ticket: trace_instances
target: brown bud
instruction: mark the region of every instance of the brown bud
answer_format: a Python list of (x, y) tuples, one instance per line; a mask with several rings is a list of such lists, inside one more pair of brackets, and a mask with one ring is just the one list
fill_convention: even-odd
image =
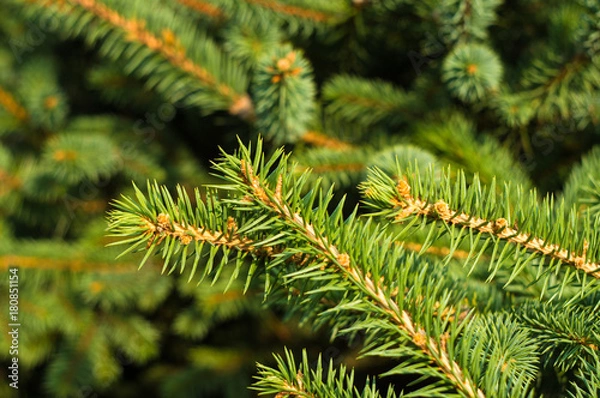
[(440, 201), (434, 204), (434, 210), (441, 216), (448, 216), (449, 214), (449, 208), (448, 204), (442, 201)]
[(180, 238), (180, 242), (184, 245), (188, 245), (193, 240), (191, 236), (189, 235), (181, 235)]
[(508, 226), (508, 222), (506, 219), (502, 218), (498, 218), (498, 219), (494, 221), (493, 229), (496, 231), (500, 231), (507, 227)]

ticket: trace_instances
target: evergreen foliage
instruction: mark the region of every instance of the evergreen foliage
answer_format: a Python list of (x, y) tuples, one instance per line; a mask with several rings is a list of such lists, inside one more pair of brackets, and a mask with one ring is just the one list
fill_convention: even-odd
[[(598, 112), (600, 108), (600, 6), (596, 0), (517, 0), (3, 0), (0, 37), (0, 269), (19, 269), (21, 393), (30, 396), (170, 396), (381, 397), (411, 396), (516, 397), (599, 396), (600, 171)], [(8, 313), (2, 312), (1, 359), (9, 362)], [(330, 348), (342, 344), (345, 355), (327, 355), (320, 332), (330, 336)], [(0, 387), (0, 396), (17, 396), (5, 382)]]
[(315, 98), (316, 91), (312, 76), (312, 70), (302, 54), (288, 46), (283, 46), (265, 55), (259, 60), (254, 80), (254, 96), (256, 103), (256, 128), (269, 138), (273, 138), (275, 142), (288, 141), (294, 142), (306, 132), (310, 124), (315, 118)]
[[(587, 251), (598, 246), (597, 237), (588, 227), (574, 238), (564, 231), (575, 222), (560, 216), (566, 212), (560, 207), (554, 217), (550, 203), (536, 204), (535, 192), (515, 202), (506, 193), (497, 199), (495, 188), (483, 189), (477, 179), (466, 189), (466, 178), (461, 174), (453, 188), (446, 174), (395, 173), (396, 182), (376, 169), (362, 188), (368, 205), (379, 211), (374, 214), (406, 224), (405, 230), (392, 230), (357, 217), (356, 210), (344, 218), (342, 202), (331, 210), (332, 191), (324, 191), (317, 183), (308, 185), (308, 172), (293, 178), (288, 170), (296, 168), (280, 150), (265, 160), (260, 141), (255, 151), (242, 146), (237, 155), (226, 155), (214, 167), (228, 184), (219, 186), (228, 196), (209, 189), (203, 202), (199, 190), (195, 191), (195, 206), (181, 187), (175, 200), (164, 186), (150, 185), (146, 194), (136, 189), (135, 198), (122, 198), (111, 215), (109, 229), (129, 247), (124, 253), (140, 248), (147, 253), (141, 265), (156, 251), (164, 260), (163, 272), (183, 272), (189, 266), (203, 278), (218, 279), (224, 269), (232, 268), (231, 276), (245, 279), (245, 290), (257, 279), (261, 280), (267, 300), (282, 300), (316, 324), (331, 327), (334, 335), (361, 332), (367, 335), (361, 355), (394, 358), (398, 364), (383, 375), (416, 374), (429, 381), (413, 393), (422, 396), (523, 396), (535, 394), (542, 355), (547, 367), (563, 373), (581, 371), (569, 367), (593, 363), (598, 347), (594, 316), (582, 302), (597, 297), (598, 264), (596, 251)], [(446, 261), (429, 263), (395, 243), (403, 240), (406, 229), (419, 228), (418, 217), (431, 226), (419, 253), (425, 253), (433, 240), (445, 233), (450, 236), (448, 260), (464, 240), (472, 247), (464, 263), (474, 269), (486, 248), (493, 254), (485, 261), (486, 281), (502, 280), (504, 289), (514, 282), (522, 287), (505, 291), (500, 311), (477, 311), (477, 291), (443, 268)], [(264, 369), (257, 386), (287, 395), (318, 393), (328, 396), (327, 389), (304, 380), (288, 359), (287, 366), (279, 358), (279, 371)], [(554, 317), (547, 312), (550, 300), (587, 316)], [(520, 316), (509, 311), (514, 301), (530, 306)], [(521, 216), (519, 230), (511, 225), (510, 209)], [(197, 270), (203, 251), (209, 256), (203, 270)], [(288, 299), (293, 290), (299, 290), (300, 302)], [(590, 321), (583, 336), (579, 319)], [(578, 383), (564, 387), (573, 394)], [(543, 285), (532, 294), (528, 290), (537, 284)], [(501, 274), (500, 264), (510, 267)], [(450, 210), (454, 203), (462, 212)], [(544, 272), (545, 261), (552, 272)], [(328, 378), (329, 389), (336, 382)]]

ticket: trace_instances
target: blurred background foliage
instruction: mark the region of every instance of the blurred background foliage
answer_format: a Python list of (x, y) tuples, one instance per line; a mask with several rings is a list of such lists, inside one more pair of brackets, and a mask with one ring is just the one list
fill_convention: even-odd
[[(208, 170), (220, 147), (229, 151), (262, 133), (273, 149), (281, 144), (293, 149), (299, 172), (309, 168), (356, 204), (356, 188), (370, 165), (393, 171), (395, 164), (448, 164), (479, 174), (482, 181), (513, 181), (544, 193), (556, 192), (569, 203), (579, 203), (583, 212), (598, 213), (599, 151), (587, 152), (599, 142), (600, 30), (599, 4), (595, 1), (469, 0), (205, 0), (4, 0), (0, 10), (0, 269), (20, 267), (20, 396), (101, 397), (157, 396), (206, 397), (252, 396), (248, 389), (257, 361), (267, 362), (284, 347), (311, 347), (342, 361), (352, 361), (347, 342), (333, 342), (262, 304), (261, 294), (241, 294), (242, 284), (235, 282), (223, 296), (224, 284), (188, 284), (185, 274), (170, 279), (160, 275), (159, 261), (138, 272), (138, 258), (114, 259), (119, 252), (107, 247), (105, 215), (113, 198), (132, 193), (131, 181), (143, 186), (148, 178), (170, 186), (181, 184), (187, 189), (214, 181)], [(7, 311), (0, 316), (0, 357), (8, 364)], [(351, 365), (373, 375), (379, 365), (365, 360)], [(0, 396), (15, 394), (2, 383)], [(1, 305), (7, 309), (7, 296), (1, 296)], [(8, 277), (0, 279), (3, 292)], [(0, 372), (6, 381), (6, 365)]]

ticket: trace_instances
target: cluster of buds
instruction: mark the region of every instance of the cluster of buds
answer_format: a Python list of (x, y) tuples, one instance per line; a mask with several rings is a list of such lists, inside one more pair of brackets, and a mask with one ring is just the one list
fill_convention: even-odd
[(267, 67), (268, 72), (275, 75), (271, 78), (272, 83), (278, 83), (282, 81), (286, 78), (292, 76), (296, 76), (300, 74), (302, 70), (300, 67), (293, 68), (297, 56), (295, 51), (290, 51), (287, 55), (282, 58), (278, 59), (279, 60), (274, 59), (275, 63), (275, 67)]

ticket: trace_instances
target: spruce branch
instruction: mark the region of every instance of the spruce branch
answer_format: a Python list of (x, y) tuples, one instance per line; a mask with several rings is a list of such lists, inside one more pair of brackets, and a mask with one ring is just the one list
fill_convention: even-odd
[(320, 147), (308, 149), (294, 156), (294, 160), (298, 163), (295, 172), (300, 173), (310, 169), (312, 176), (322, 179), (324, 185), (334, 184), (338, 187), (349, 187), (353, 188), (365, 179), (368, 168), (376, 166), (386, 171), (392, 172), (399, 165), (403, 167), (414, 166), (415, 162), (420, 167), (424, 168), (437, 165), (438, 161), (432, 154), (418, 147), (407, 144), (391, 144), (379, 147), (365, 146), (356, 146), (343, 150)]
[(575, 398), (584, 398), (598, 396), (600, 393), (600, 377), (597, 370), (600, 368), (600, 355), (594, 353), (592, 360), (586, 363), (577, 371), (576, 376), (577, 379), (572, 381), (571, 385), (573, 389), (569, 392), (569, 396)]
[[(193, 267), (195, 271), (199, 251), (198, 242), (207, 242), (212, 245), (221, 246), (224, 251), (231, 249), (246, 254), (256, 255), (259, 248), (265, 248), (259, 254), (268, 256), (267, 263), (291, 262), (297, 278), (309, 278), (313, 273), (333, 275), (338, 280), (346, 279), (354, 291), (367, 295), (370, 308), (383, 316), (382, 322), (390, 322), (427, 361), (433, 361), (439, 370), (430, 369), (431, 375), (436, 374), (467, 396), (484, 397), (483, 393), (462, 369), (452, 358), (446, 345), (446, 338), (432, 335), (414, 319), (408, 309), (402, 308), (408, 299), (402, 299), (400, 304), (392, 297), (397, 297), (389, 288), (381, 286), (384, 280), (377, 281), (373, 276), (361, 270), (362, 266), (354, 263), (350, 253), (341, 249), (294, 207), (299, 205), (289, 202), (306, 179), (302, 177), (294, 183), (295, 189), (291, 192), (285, 157), (279, 161), (277, 174), (270, 176), (276, 180), (274, 188), (270, 188), (265, 179), (265, 174), (283, 154), (279, 151), (265, 165), (257, 158), (253, 159), (243, 146), (239, 157), (228, 155), (214, 167), (233, 185), (221, 188), (238, 191), (239, 199), (232, 198), (219, 205), (208, 199), (208, 206), (199, 201), (199, 209), (194, 211), (187, 196), (180, 189), (177, 206), (164, 188), (150, 187), (151, 194), (148, 200), (138, 190), (136, 203), (126, 198), (116, 203), (119, 209), (111, 213), (110, 229), (115, 236), (130, 237), (120, 242), (131, 245), (125, 252), (138, 248), (144, 243), (149, 246), (146, 257), (158, 245), (163, 246), (162, 255), (166, 266), (173, 258), (176, 252), (180, 253), (182, 268), (188, 255), (196, 254)], [(283, 239), (288, 236), (293, 241), (299, 240), (308, 246), (302, 252), (307, 253), (298, 259), (298, 252), (293, 255), (270, 248), (284, 243)], [(237, 208), (237, 219), (249, 211), (246, 220), (253, 220), (250, 227), (242, 221), (236, 233), (226, 207), (232, 205)], [(277, 228), (260, 240), (250, 240), (240, 237), (256, 229)], [(255, 206), (268, 212), (260, 216), (250, 209)], [(219, 221), (209, 214), (208, 209), (216, 210), (220, 213)], [(435, 312), (441, 312), (448, 302), (430, 308)], [(336, 223), (341, 222), (339, 210), (332, 216)], [(443, 323), (450, 322), (449, 318), (440, 315)], [(274, 221), (266, 221), (273, 216), (277, 216)], [(212, 224), (211, 229), (201, 222)], [(196, 198), (200, 200), (200, 194), (196, 190)], [(225, 260), (216, 271), (225, 266)], [(321, 209), (316, 214), (325, 214)], [(261, 153), (260, 144), (257, 153)]]
[(278, 27), (261, 21), (260, 23), (247, 25), (243, 24), (230, 25), (225, 29), (224, 36), (224, 48), (231, 56), (245, 65), (252, 71), (256, 68), (264, 55), (271, 52), (285, 41), (283, 33)]
[(329, 242), (326, 236), (317, 233), (314, 226), (304, 220), (301, 215), (293, 211), (287, 203), (283, 202), (281, 190), (282, 176), (278, 176), (277, 185), (274, 191), (269, 190), (255, 173), (251, 164), (247, 163), (245, 159), (240, 159), (240, 176), (245, 184), (249, 189), (249, 193), (255, 201), (269, 208), (297, 230), (336, 270), (343, 273), (360, 288), (365, 290), (370, 297), (375, 303), (392, 321), (396, 325), (406, 332), (414, 344), (436, 363), (445, 375), (455, 386), (459, 390), (469, 397), (485, 397), (484, 393), (463, 372), (460, 366), (450, 358), (445, 346), (435, 338), (427, 334), (426, 330), (416, 324), (408, 311), (400, 309), (394, 301), (389, 299), (389, 292), (387, 292), (367, 275), (360, 271), (361, 267), (354, 264), (348, 253), (342, 252), (334, 245)]
[(307, 36), (316, 30), (319, 31), (339, 25), (353, 16), (356, 12), (343, 0), (336, 0), (325, 2), (318, 0), (213, 0), (209, 2), (198, 0), (176, 0), (181, 4), (197, 13), (216, 21), (224, 21), (231, 22), (245, 26), (255, 26), (265, 23), (270, 27), (279, 26), (291, 34)]
[[(507, 246), (500, 250), (501, 241), (513, 247), (513, 252), (520, 253), (520, 257), (512, 271), (509, 282), (515, 278), (535, 255), (550, 259), (550, 265), (564, 263), (596, 279), (600, 278), (600, 263), (598, 259), (598, 233), (589, 226), (581, 232), (573, 231), (571, 225), (576, 224), (573, 211), (567, 220), (564, 216), (565, 209), (561, 207), (557, 212), (552, 209), (552, 202), (545, 202), (540, 206), (533, 192), (527, 198), (521, 193), (511, 194), (507, 185), (502, 196), (495, 193), (494, 180), (487, 193), (476, 178), (471, 187), (467, 188), (464, 174), (460, 173), (453, 188), (450, 179), (450, 171), (446, 172), (438, 184), (431, 171), (424, 180), (409, 170), (405, 172), (398, 171), (399, 178), (394, 180), (380, 171), (374, 170), (362, 188), (367, 204), (378, 211), (375, 215), (380, 215), (394, 223), (407, 224), (406, 230), (416, 223), (432, 223), (434, 229), (437, 223), (445, 224), (452, 240), (451, 246), (454, 250), (464, 239), (469, 239), (472, 246), (470, 257), (474, 256), (475, 246), (481, 245), (475, 260), (490, 246), (494, 248), (491, 262), (492, 276), (498, 271), (502, 259), (508, 257)], [(562, 281), (562, 289), (572, 278), (567, 271)], [(433, 228), (426, 243), (427, 247), (435, 240)], [(523, 227), (518, 227), (509, 220), (516, 216)], [(511, 209), (511, 197), (519, 199)], [(581, 247), (580, 252), (568, 248)], [(535, 235), (536, 228), (541, 235)], [(532, 253), (528, 257), (524, 251)]]
[[(314, 173), (318, 174), (332, 172), (338, 173), (339, 172), (360, 172), (366, 169), (367, 165), (363, 163), (353, 162), (355, 163), (339, 164), (332, 163), (328, 164), (322, 164), (315, 167), (310, 168)], [(307, 170), (307, 168), (300, 168), (301, 172)]]
[(52, 377), (48, 379), (45, 387), (49, 390), (60, 396), (77, 395), (77, 385), (89, 382), (90, 366), (87, 361), (88, 353), (93, 349), (92, 345), (98, 337), (100, 333), (98, 326), (92, 323), (77, 336), (76, 341), (69, 347), (61, 352), (59, 356), (51, 365), (49, 371)]
[(446, 45), (451, 46), (460, 43), (468, 43), (488, 39), (488, 29), (495, 21), (497, 17), (496, 10), (501, 4), (502, 0), (485, 0), (481, 1), (467, 0), (450, 0), (452, 1), (430, 2), (421, 2), (415, 3), (416, 12), (426, 19), (432, 20), (438, 27), (439, 32), (438, 37), (442, 39)]
[(442, 79), (447, 85), (451, 93), (466, 103), (477, 103), (496, 93), (500, 85), (503, 73), (503, 67), (500, 59), (492, 49), (480, 44), (463, 44), (456, 46), (450, 54), (445, 58), (443, 66), (443, 74)]
[[(252, 389), (259, 391), (259, 395), (274, 394), (276, 398), (307, 398), (328, 397), (351, 398), (379, 398), (383, 397), (376, 387), (374, 381), (367, 380), (364, 390), (359, 392), (354, 385), (354, 371), (347, 371), (343, 365), (338, 369), (334, 368), (332, 360), (324, 370), (322, 357), (318, 358), (316, 367), (311, 368), (306, 351), (303, 349), (301, 362), (298, 366), (290, 350), (285, 349), (284, 356), (274, 355), (278, 368), (273, 368), (260, 364), (257, 379)], [(396, 398), (395, 393), (390, 387), (385, 398)]]
[(581, 164), (575, 166), (566, 182), (562, 196), (568, 205), (575, 206), (580, 214), (584, 216), (589, 216), (590, 220), (600, 217), (600, 146), (594, 146), (583, 158)]
[(410, 187), (404, 180), (400, 180), (397, 189), (403, 201), (395, 204), (403, 209), (397, 216), (396, 220), (400, 221), (413, 214), (442, 221), (449, 224), (459, 225), (466, 228), (496, 236), (499, 239), (521, 245), (532, 251), (551, 256), (590, 274), (596, 278), (600, 278), (600, 271), (596, 271), (600, 265), (589, 261), (586, 254), (589, 244), (585, 242), (582, 256), (562, 249), (559, 245), (548, 243), (541, 239), (534, 237), (530, 234), (520, 232), (517, 228), (510, 228), (506, 219), (502, 218), (489, 221), (450, 209), (447, 203), (440, 201), (432, 204), (428, 204), (420, 199), (412, 197), (410, 193)]
[[(2, 198), (6, 195), (17, 192), (22, 188), (23, 182), (21, 178), (17, 175), (11, 172), (9, 168), (2, 164), (0, 164), (0, 198)], [(0, 160), (4, 160), (1, 155), (5, 155), (4, 154), (0, 146), (0, 155)]]
[(284, 1), (278, 0), (218, 0), (210, 2), (198, 0), (176, 0), (181, 4), (200, 14), (205, 15), (214, 20), (240, 21), (245, 25), (248, 21), (255, 22), (252, 18), (265, 20), (270, 26), (282, 24), (290, 33), (294, 34), (301, 30), (305, 34), (309, 34), (315, 29), (319, 29), (328, 26), (340, 24), (353, 14), (353, 10), (343, 1), (337, 0), (325, 3), (321, 1), (301, 0)]
[[(359, 357), (376, 357), (394, 365), (379, 377), (400, 376), (386, 395), (518, 398), (560, 393), (580, 398), (600, 396), (600, 283), (600, 152), (594, 147), (566, 183), (561, 203), (550, 196), (543, 200), (528, 187), (555, 190), (573, 161), (597, 141), (600, 77), (600, 6), (597, 0), (578, 0), (577, 4), (520, 2), (518, 7), (501, 6), (500, 0), (3, 0), (10, 16), (0, 21), (0, 81), (0, 270), (22, 267), (20, 306), (30, 325), (21, 334), (23, 371), (41, 367), (49, 395), (81, 395), (80, 386), (113, 388), (123, 371), (116, 350), (141, 364), (161, 351), (161, 359), (147, 364), (160, 379), (162, 395), (177, 396), (193, 390), (228, 387), (247, 370), (248, 358), (263, 356), (245, 349), (227, 352), (204, 346), (189, 351), (190, 367), (165, 373), (161, 362), (172, 343), (160, 340), (163, 318), (154, 316), (159, 305), (183, 305), (168, 326), (181, 338), (199, 340), (222, 321), (247, 314), (264, 326), (265, 301), (317, 330), (326, 329), (361, 346)], [(273, 368), (260, 365), (255, 390), (281, 398), (383, 398), (371, 377), (362, 391), (354, 387), (352, 371), (296, 358), (287, 349)], [(158, 183), (178, 180), (187, 187), (207, 178), (184, 146), (159, 132), (171, 125), (196, 128), (197, 114), (175, 115), (182, 107), (219, 114), (201, 120), (209, 133), (266, 134), (272, 141), (299, 144), (297, 154), (243, 146), (234, 155), (223, 154), (213, 168), (224, 182), (189, 195), (181, 186), (174, 192)], [(143, 193), (136, 187), (116, 202), (109, 216), (110, 245), (122, 245), (122, 260), (111, 262), (117, 252), (96, 250), (101, 241), (92, 216), (108, 207), (104, 194), (122, 190), (123, 180), (145, 181), (149, 176), (157, 180)], [(85, 78), (127, 115), (140, 117), (124, 128), (105, 120), (69, 121), (68, 98), (72, 97), (74, 114), (98, 108), (100, 98), (88, 98)], [(92, 65), (75, 53), (65, 58), (35, 56), (80, 47), (80, 40), (109, 61), (111, 69), (69, 74), (69, 67)], [(350, 210), (342, 189), (364, 180), (360, 188), (373, 212), (363, 217), (362, 206)], [(535, 157), (543, 175), (526, 171), (514, 154)], [(471, 110), (468, 119), (449, 109), (458, 102)], [(407, 57), (394, 57), (419, 42), (429, 43)], [(525, 32), (506, 28), (525, 18), (530, 22)], [(128, 256), (136, 251), (144, 272), (136, 272)], [(412, 10), (436, 27), (413, 24)], [(5, 312), (0, 345), (9, 342)], [(229, 365), (239, 368), (225, 376), (214, 376)], [(64, 233), (69, 242), (41, 240)], [(159, 277), (159, 271), (182, 274), (180, 278)], [(188, 284), (196, 276), (214, 285)], [(66, 92), (60, 89), (56, 76), (68, 81)], [(362, 76), (336, 75), (349, 54), (341, 68)], [(125, 74), (141, 81), (122, 85)], [(196, 368), (210, 356), (210, 370)], [(245, 297), (264, 293), (263, 303)], [(522, 56), (532, 57), (523, 74)], [(393, 76), (396, 86), (377, 79)], [(289, 340), (292, 330), (278, 331)], [(577, 137), (564, 135), (577, 128)]]
[(58, 84), (57, 77), (57, 70), (55, 62), (52, 58), (38, 56), (23, 65), (20, 69), (20, 78), (17, 86), (17, 90), (23, 106), (27, 110), (30, 127), (40, 127), (47, 130), (55, 130), (61, 128), (64, 124), (68, 111), (68, 107), (66, 95)]
[(309, 126), (315, 119), (317, 107), (315, 99), (316, 91), (312, 67), (301, 51), (293, 49), (290, 45), (282, 45), (263, 55), (258, 63), (253, 81), (253, 93), (256, 103), (256, 126), (259, 131), (278, 142), (295, 142), (308, 130)]
[[(72, 184), (85, 180), (96, 181), (102, 177), (111, 176), (119, 167), (119, 153), (115, 142), (104, 134), (91, 132), (85, 135), (78, 132), (64, 132), (54, 136), (46, 143), (42, 157), (42, 163), (45, 169), (61, 182)], [(101, 152), (104, 156), (94, 156)]]
[(147, 245), (151, 245), (155, 243), (160, 244), (164, 239), (169, 237), (185, 246), (193, 242), (204, 242), (217, 247), (221, 246), (238, 250), (262, 257), (266, 257), (273, 256), (276, 251), (272, 248), (259, 248), (254, 246), (255, 242), (248, 238), (238, 234), (235, 220), (229, 216), (227, 220), (227, 228), (222, 231), (212, 231), (205, 228), (201, 228), (170, 220), (169, 214), (159, 213), (155, 220), (151, 220), (147, 218), (142, 219), (148, 235), (152, 235)]
[(415, 109), (420, 107), (416, 97), (407, 93), (391, 84), (383, 81), (376, 81), (343, 75), (338, 75), (325, 84), (323, 88), (323, 97), (328, 103), (326, 107), (327, 112), (334, 116), (342, 118), (351, 122), (356, 122), (366, 125), (370, 125), (382, 122), (395, 122), (413, 118), (415, 114)]
[(354, 187), (358, 182), (362, 181), (368, 166), (372, 164), (373, 156), (376, 151), (371, 148), (365, 147), (354, 147), (342, 150), (322, 147), (317, 147), (308, 149), (294, 156), (294, 160), (298, 163), (294, 172), (297, 174), (301, 174), (307, 170), (311, 170), (311, 176), (322, 179), (324, 185), (329, 185), (334, 184), (338, 187)]
[(523, 73), (521, 85), (526, 89), (516, 94), (526, 99), (537, 119), (541, 121), (552, 122), (562, 119), (567, 120), (573, 117), (574, 112), (585, 96), (593, 96), (599, 85), (598, 68), (584, 51), (577, 52), (570, 57), (566, 57), (549, 50), (541, 60), (535, 60)]
[(538, 95), (549, 95), (554, 91), (562, 84), (568, 83), (583, 67), (585, 67), (590, 60), (585, 54), (579, 53), (573, 56), (573, 57), (562, 64), (562, 66), (539, 87), (532, 92)]
[(561, 304), (535, 303), (529, 303), (519, 310), (516, 314), (517, 319), (529, 330), (531, 335), (535, 336), (540, 345), (543, 360), (545, 364), (565, 373), (569, 371), (583, 367), (586, 362), (593, 363), (593, 356), (600, 352), (600, 326), (598, 314), (598, 305), (592, 306), (577, 306)]
[[(401, 363), (386, 374), (417, 374), (438, 380), (420, 391), (438, 396), (453, 391), (468, 397), (484, 397), (499, 388), (512, 396), (519, 396), (530, 388), (537, 362), (536, 347), (515, 321), (502, 317), (473, 315), (472, 310), (464, 313), (461, 289), (451, 279), (445, 279), (426, 263), (407, 253), (384, 228), (357, 220), (355, 211), (345, 219), (342, 214), (343, 202), (329, 214), (332, 192), (324, 193), (317, 183), (307, 194), (309, 174), (291, 176), (295, 166), (281, 150), (265, 160), (260, 142), (254, 152), (243, 145), (237, 155), (224, 155), (213, 167), (228, 184), (218, 186), (226, 195), (213, 193), (203, 196), (197, 190), (195, 207), (180, 187), (175, 201), (166, 189), (150, 184), (147, 197), (136, 189), (136, 200), (126, 197), (116, 203), (117, 209), (111, 213), (109, 230), (118, 238), (118, 242), (129, 246), (124, 253), (134, 250), (146, 250), (146, 258), (157, 249), (167, 264), (180, 264), (182, 272), (193, 256), (192, 275), (196, 271), (201, 253), (209, 253), (203, 277), (211, 273), (216, 280), (233, 256), (236, 261), (230, 272), (234, 279), (242, 272), (242, 260), (250, 260), (245, 287), (259, 276), (270, 298), (277, 297), (273, 292), (287, 292), (287, 303), (321, 325), (334, 323), (344, 334), (366, 329), (368, 339), (362, 355), (392, 357)], [(207, 243), (212, 249), (202, 251), (202, 243)]]
[(450, 256), (456, 259), (464, 260), (469, 258), (469, 252), (464, 250), (451, 250), (450, 248), (444, 247), (428, 246), (430, 247), (425, 248), (423, 244), (415, 242), (400, 242), (406, 249), (419, 253), (421, 252), (441, 257), (446, 257)]
[[(85, 26), (66, 32), (86, 35), (92, 42), (101, 41), (108, 36), (112, 38), (111, 43), (115, 39), (124, 41), (118, 47), (124, 50), (127, 43), (134, 43), (147, 50), (141, 54), (128, 51), (122, 52), (104, 42), (106, 55), (116, 58), (125, 55), (130, 65), (130, 71), (153, 80), (152, 85), (159, 90), (171, 96), (177, 94), (179, 98), (189, 96), (185, 99), (195, 105), (202, 104), (207, 110), (224, 107), (230, 114), (238, 116), (245, 120), (252, 120), (254, 111), (251, 99), (242, 89), (244, 83), (238, 71), (232, 70), (231, 66), (225, 67), (226, 60), (216, 47), (205, 38), (200, 51), (193, 49), (200, 57), (188, 54), (189, 44), (193, 41), (197, 44), (198, 36), (185, 31), (186, 42), (175, 32), (181, 30), (181, 26), (156, 26), (139, 17), (127, 17), (107, 4), (96, 0), (77, 0), (57, 1), (35, 0), (25, 6), (26, 10), (34, 5), (40, 8), (42, 18), (58, 16), (65, 21), (67, 26), (80, 24), (82, 18), (90, 18), (94, 21), (93, 28), (103, 30), (103, 35), (95, 34), (93, 29), (89, 29)], [(204, 93), (200, 94), (188, 87), (186, 95), (181, 93), (181, 87), (174, 91), (172, 85), (178, 80), (172, 75), (161, 82), (156, 80), (157, 76), (151, 73), (158, 67), (157, 62), (153, 61), (154, 67), (139, 68), (140, 60), (147, 59), (148, 53), (159, 56), (178, 72), (190, 78)], [(203, 65), (197, 61), (201, 57), (210, 67)], [(169, 71), (163, 68), (160, 73), (168, 75)], [(119, 32), (119, 39), (109, 33)], [(148, 13), (147, 9), (142, 9), (141, 16)], [(183, 23), (189, 25), (189, 21), (184, 20)], [(172, 89), (169, 93), (167, 87)]]
[(100, 19), (124, 31), (128, 41), (136, 41), (165, 57), (172, 65), (193, 76), (226, 98), (231, 103), (230, 110), (231, 114), (237, 114), (251, 112), (247, 109), (251, 104), (248, 99), (238, 94), (225, 84), (219, 84), (213, 75), (203, 67), (193, 62), (187, 55), (179, 40), (171, 30), (167, 29), (162, 31), (162, 37), (158, 37), (146, 29), (144, 21), (133, 19), (127, 19), (105, 5), (94, 0), (69, 0), (70, 3), (82, 7)]
[(417, 123), (413, 136), (414, 143), (431, 152), (442, 160), (446, 161), (456, 168), (469, 173), (476, 173), (483, 183), (490, 184), (494, 178), (499, 183), (510, 182), (528, 188), (532, 186), (529, 176), (509, 149), (492, 136), (486, 135), (481, 136), (474, 123), (463, 114), (455, 111), (441, 113), (432, 118)]

